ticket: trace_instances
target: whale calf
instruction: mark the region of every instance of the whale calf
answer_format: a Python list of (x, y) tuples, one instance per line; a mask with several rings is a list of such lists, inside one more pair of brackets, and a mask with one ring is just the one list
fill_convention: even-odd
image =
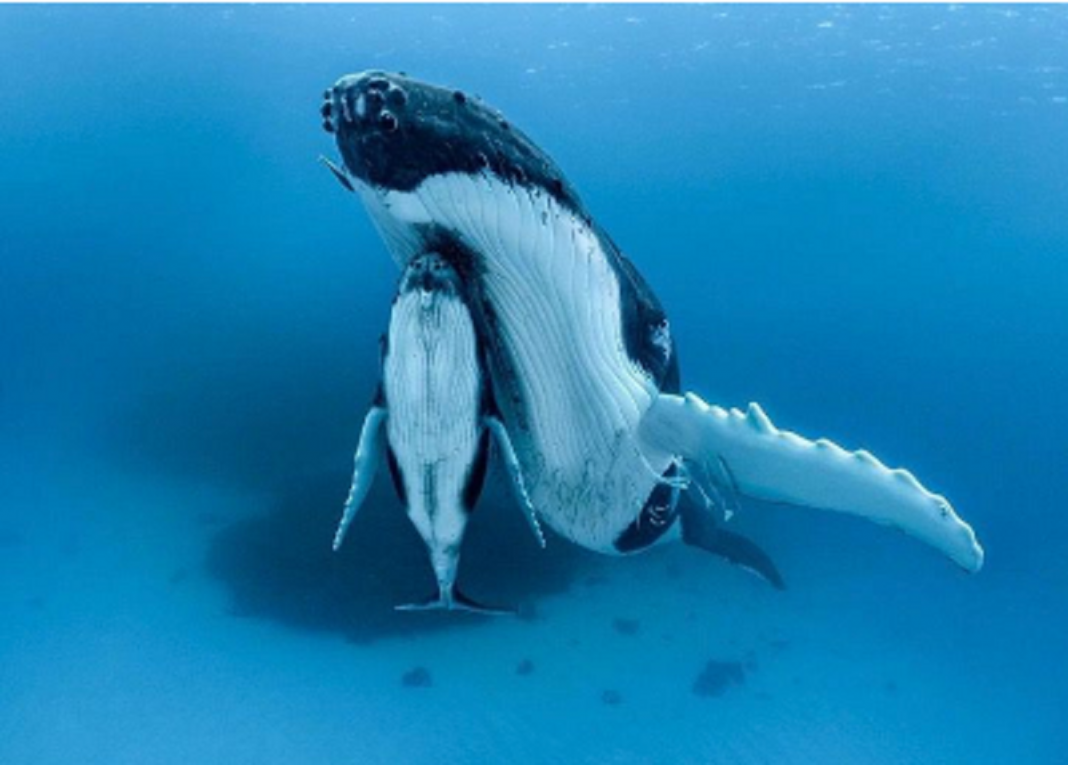
[[(398, 74), (373, 71), (341, 77), (323, 96), (324, 128), (335, 135), (343, 166), (335, 169), (356, 192), (400, 268), (423, 252), (436, 251), (457, 271), (467, 290), (472, 317), (484, 346), (495, 401), (512, 440), (528, 495), (540, 518), (559, 535), (594, 551), (624, 555), (675, 537), (707, 548), (709, 520), (723, 493), (857, 515), (899, 529), (931, 545), (969, 572), (980, 570), (984, 555), (975, 535), (944, 497), (927, 490), (909, 471), (889, 468), (867, 451), (848, 451), (824, 439), (814, 441), (776, 427), (756, 403), (743, 410), (720, 408), (682, 390), (672, 325), (649, 285), (592, 216), (553, 160), (499, 112), (461, 91), (438, 87)], [(709, 514), (680, 510), (680, 496), (692, 502), (695, 495), (711, 498)]]
[(512, 476), (518, 496), (539, 539), (544, 544), (536, 517), (530, 509), (508, 435), (496, 417), (472, 319), (465, 303), (463, 285), (453, 268), (436, 253), (426, 253), (412, 259), (405, 269), (393, 304), (383, 350), (382, 377), (375, 403), (364, 422), (356, 455), (352, 486), (333, 543), (338, 551), (349, 527), (369, 489), (381, 457), (384, 428), (386, 456), (395, 487), (409, 517), (426, 546), (437, 583), (437, 592), (421, 603), (400, 606), (401, 610), (456, 609), (495, 614), (504, 610), (481, 605), (464, 594), (456, 584), (461, 547), (469, 518), (481, 493), (487, 466), (491, 432)]

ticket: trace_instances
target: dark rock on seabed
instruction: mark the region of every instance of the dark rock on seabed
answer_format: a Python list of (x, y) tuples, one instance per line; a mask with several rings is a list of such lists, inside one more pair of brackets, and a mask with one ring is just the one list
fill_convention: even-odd
[(710, 660), (694, 682), (692, 689), (694, 694), (700, 697), (718, 697), (723, 695), (731, 686), (744, 684), (746, 671), (744, 665), (738, 662), (726, 662)]
[(402, 684), (406, 687), (412, 688), (421, 687), (431, 687), (433, 683), (430, 671), (423, 667), (415, 667), (402, 675)]

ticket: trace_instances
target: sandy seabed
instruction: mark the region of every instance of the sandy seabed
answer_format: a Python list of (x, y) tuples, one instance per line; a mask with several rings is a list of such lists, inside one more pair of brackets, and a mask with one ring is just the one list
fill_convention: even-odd
[(31, 482), (23, 471), (0, 528), (0, 686), (0, 761), (15, 763), (180, 763), (485, 762), (815, 762), (1056, 762), (1062, 745), (1057, 703), (1066, 696), (1061, 636), (1035, 628), (1056, 604), (1042, 602), (1021, 573), (993, 564), (978, 577), (966, 577), (918, 544), (858, 522), (781, 508), (751, 507), (733, 524), (760, 539), (780, 564), (790, 588), (782, 593), (712, 557), (676, 545), (624, 560), (583, 553), (554, 536), (540, 552), (495, 475), (468, 540), (462, 578), (472, 595), (518, 607), (517, 617), (395, 613), (391, 604), (422, 595), (432, 582), (417, 541), (382, 480), (341, 555), (329, 552), (330, 533), (347, 484), (343, 466), (293, 481), (289, 493), (248, 494), (84, 464)]

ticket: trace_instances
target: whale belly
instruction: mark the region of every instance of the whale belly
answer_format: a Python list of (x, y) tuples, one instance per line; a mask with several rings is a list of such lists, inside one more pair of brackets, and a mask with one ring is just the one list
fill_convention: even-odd
[(595, 550), (614, 551), (613, 542), (636, 517), (670, 458), (666, 455), (651, 465), (638, 446), (638, 424), (660, 391), (647, 372), (629, 357), (624, 343), (621, 286), (596, 231), (546, 194), (483, 176), (454, 174), (429, 178), (411, 193), (389, 192), (384, 201), (389, 214), (378, 218), (384, 237), (402, 263), (424, 245), (411, 233), (428, 224), (453, 233), (479, 260), (476, 267), (483, 296), (494, 323), (490, 357), (498, 403), (511, 432), (531, 499), (548, 524), (567, 538)]
[(464, 488), (477, 451), (481, 431), (480, 422), (481, 380), (474, 329), (467, 309), (458, 301), (436, 301), (428, 307), (422, 304), (421, 296), (417, 292), (400, 297), (394, 305), (389, 334), (390, 347), (383, 364), (383, 387), (389, 409), (387, 436), (403, 482), (409, 514), (425, 538), (450, 537), (449, 528), (462, 522), (467, 511), (462, 502)]

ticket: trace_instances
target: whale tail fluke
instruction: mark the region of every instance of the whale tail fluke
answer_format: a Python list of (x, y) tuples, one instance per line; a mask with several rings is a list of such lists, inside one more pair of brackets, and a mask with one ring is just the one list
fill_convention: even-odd
[(711, 553), (758, 576), (778, 590), (786, 590), (785, 582), (773, 561), (758, 545), (741, 535), (730, 531), (717, 524), (712, 512), (706, 508), (697, 506), (687, 494), (680, 497), (679, 513), (683, 543)]
[(454, 586), (451, 590), (441, 589), (424, 600), (415, 603), (399, 605), (394, 608), (399, 611), (430, 611), (437, 610), (460, 611), (490, 616), (515, 615), (516, 610), (508, 608), (484, 605), (470, 598)]

